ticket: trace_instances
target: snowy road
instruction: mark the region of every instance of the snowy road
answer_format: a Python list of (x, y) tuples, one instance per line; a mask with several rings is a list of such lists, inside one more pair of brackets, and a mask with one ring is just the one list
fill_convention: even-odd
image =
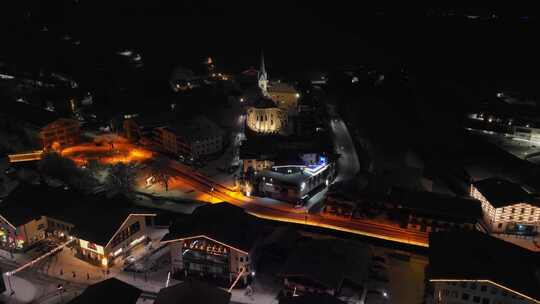
[(331, 105), (329, 107), (329, 112), (332, 118), (330, 124), (333, 135), (335, 153), (336, 151), (340, 156), (337, 163), (338, 167), (338, 175), (335, 182), (337, 182), (353, 178), (360, 170), (360, 166), (355, 147), (346, 125), (341, 119)]

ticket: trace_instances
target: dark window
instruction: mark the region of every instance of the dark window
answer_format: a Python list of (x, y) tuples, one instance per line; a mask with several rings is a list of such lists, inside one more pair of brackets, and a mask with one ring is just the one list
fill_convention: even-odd
[(462, 293), (461, 299), (464, 300), (468, 300), (469, 298), (470, 297), (468, 293)]
[(473, 298), (473, 302), (476, 303), (480, 303), (480, 297), (478, 296), (474, 296)]
[(490, 304), (490, 299), (488, 298), (483, 298), (482, 300), (482, 304)]
[(513, 213), (515, 213), (515, 208), (512, 208), (511, 211)]
[(486, 285), (482, 285), (480, 288), (480, 289), (482, 292), (486, 292), (487, 290), (487, 286)]
[(525, 212), (525, 208), (521, 208), (521, 214), (524, 214)]
[(133, 223), (130, 227), (130, 233), (131, 235), (137, 233), (139, 230), (140, 232), (140, 224), (138, 220), (137, 222)]
[(243, 257), (240, 257), (240, 262), (243, 262)]
[(470, 289), (475, 290), (477, 289), (477, 284), (475, 283), (471, 283), (470, 285)]
[(500, 223), (499, 222), (498, 226), (499, 229), (503, 227), (501, 226), (504, 224)]

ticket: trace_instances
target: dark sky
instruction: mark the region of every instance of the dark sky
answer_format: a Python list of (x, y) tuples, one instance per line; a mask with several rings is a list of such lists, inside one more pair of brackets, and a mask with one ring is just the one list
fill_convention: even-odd
[[(480, 87), (495, 87), (507, 85), (533, 85), (538, 77), (540, 47), (536, 41), (539, 33), (534, 11), (526, 8), (455, 9), (459, 13), (485, 14), (492, 11), (507, 18), (492, 22), (425, 18), (428, 7), (376, 7), (372, 4), (357, 5), (356, 1), (212, 1), (208, 0), (170, 1), (99, 1), (79, 0), (77, 4), (72, 1), (11, 1), (10, 8), (1, 10), (3, 26), (0, 32), (7, 42), (0, 55), (4, 57), (9, 54), (45, 63), (52, 56), (55, 62), (69, 60), (61, 55), (65, 52), (70, 56), (71, 51), (30, 34), (26, 28), (46, 23), (51, 30), (49, 37), (66, 32), (78, 37), (85, 52), (83, 61), (100, 65), (110, 64), (104, 55), (125, 48), (135, 48), (141, 52), (148, 66), (164, 72), (178, 64), (188, 65), (210, 55), (227, 68), (237, 71), (257, 64), (260, 50), (264, 49), (273, 75), (320, 65), (327, 66), (348, 63), (385, 63), (391, 65), (406, 66), (426, 77), (435, 78), (447, 78)], [(521, 22), (518, 16), (530, 16), (532, 21)]]

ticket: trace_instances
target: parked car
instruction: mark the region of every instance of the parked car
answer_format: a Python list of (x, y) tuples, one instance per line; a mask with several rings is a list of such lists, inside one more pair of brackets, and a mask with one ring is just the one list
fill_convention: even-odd
[(4, 173), (7, 175), (9, 175), (14, 174), (17, 170), (16, 168), (9, 166), (11, 167), (6, 168)]

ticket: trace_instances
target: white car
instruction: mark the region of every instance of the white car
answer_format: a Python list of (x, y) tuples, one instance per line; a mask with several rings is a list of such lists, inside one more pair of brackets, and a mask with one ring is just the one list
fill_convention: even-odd
[(130, 256), (126, 258), (126, 261), (129, 263), (134, 263), (136, 259), (135, 258), (134, 256)]

